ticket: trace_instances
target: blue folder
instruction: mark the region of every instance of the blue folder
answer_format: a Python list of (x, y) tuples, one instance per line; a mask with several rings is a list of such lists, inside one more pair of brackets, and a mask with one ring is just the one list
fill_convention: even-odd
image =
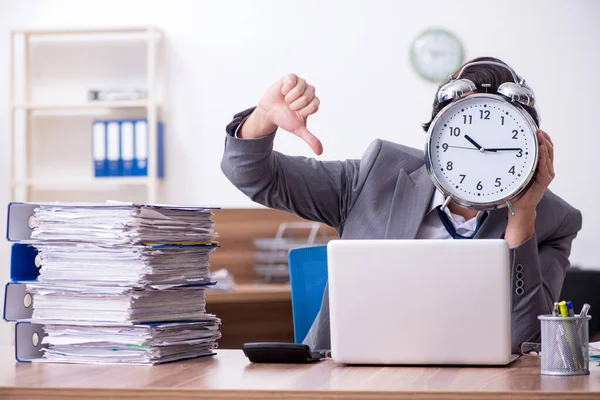
[(122, 176), (134, 176), (135, 148), (135, 139), (134, 122), (130, 120), (122, 120), (120, 123), (120, 142), (122, 166)]
[[(134, 149), (135, 147), (134, 158), (133, 175), (138, 176), (148, 176), (148, 156), (154, 156), (149, 154), (149, 132), (147, 119), (139, 119), (131, 121), (134, 125)], [(164, 124), (159, 121), (157, 125), (157, 152), (156, 156), (157, 168), (157, 176), (162, 179), (164, 176)]]
[(92, 151), (94, 163), (94, 173), (95, 177), (103, 177), (108, 175), (107, 145), (106, 126), (105, 121), (95, 121), (92, 125)]
[(121, 140), (120, 139), (120, 125), (119, 121), (107, 121), (106, 125), (107, 143), (108, 172), (107, 175), (113, 177), (122, 175)]

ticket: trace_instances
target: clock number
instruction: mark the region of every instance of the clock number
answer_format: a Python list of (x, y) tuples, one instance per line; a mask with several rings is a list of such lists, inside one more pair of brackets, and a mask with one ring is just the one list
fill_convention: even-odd
[(449, 147), (447, 143), (443, 143), (442, 146), (444, 152), (446, 152), (448, 148)]
[(463, 115), (464, 124), (468, 124), (467, 123), (467, 119), (469, 121), (468, 123), (471, 124), (472, 124), (472, 115)]
[(496, 178), (495, 183), (495, 187), (500, 187), (501, 185), (501, 178)]
[(515, 166), (512, 166), (509, 170), (508, 172), (512, 174), (513, 176), (515, 173)]
[(489, 110), (479, 110), (480, 112), (480, 119), (482, 119), (489, 120), (490, 112)]
[(452, 161), (448, 161), (447, 164), (446, 169), (448, 170), (452, 170), (453, 168), (453, 163)]
[(501, 125), (504, 125), (504, 118), (506, 117), (502, 116), (501, 117)]
[(457, 138), (460, 134), (460, 128), (458, 127), (449, 127), (451, 136), (457, 136)]
[(512, 139), (518, 139), (518, 131), (516, 130), (514, 130), (512, 131), (513, 135)]
[(482, 183), (480, 180), (476, 186), (477, 190), (480, 191), (483, 189)]
[(522, 156), (522, 149), (519, 149), (519, 151), (517, 155), (516, 156), (516, 157), (521, 158)]
[(460, 174), (461, 178), (460, 183), (464, 183), (463, 182), (466, 177), (466, 175)]

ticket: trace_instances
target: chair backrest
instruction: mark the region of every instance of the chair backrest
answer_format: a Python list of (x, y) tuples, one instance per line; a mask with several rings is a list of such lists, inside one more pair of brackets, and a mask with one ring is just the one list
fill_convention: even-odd
[(288, 254), (288, 263), (289, 267), (293, 317), (294, 333), (294, 338), (296, 343), (301, 343), (307, 334), (320, 308), (324, 291), (327, 281), (327, 246), (313, 246), (294, 249), (290, 250)]

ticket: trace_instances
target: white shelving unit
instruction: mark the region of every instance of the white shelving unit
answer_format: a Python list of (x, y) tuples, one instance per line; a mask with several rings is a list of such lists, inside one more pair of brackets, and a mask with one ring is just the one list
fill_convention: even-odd
[[(164, 35), (159, 29), (149, 26), (141, 27), (59, 30), (19, 30), (11, 32), (10, 51), (10, 132), (12, 155), (11, 185), (13, 201), (32, 201), (32, 191), (39, 190), (55, 192), (66, 191), (85, 191), (98, 200), (104, 200), (101, 193), (104, 190), (120, 190), (125, 185), (144, 188), (144, 202), (155, 203), (159, 201), (161, 181), (158, 177), (157, 153), (157, 122), (160, 118), (164, 123), (165, 81), (164, 48)], [(40, 178), (32, 175), (32, 128), (34, 119), (40, 116), (49, 116), (65, 121), (65, 119), (100, 113), (104, 119), (111, 119), (117, 113), (126, 110), (142, 113), (148, 121), (149, 136), (148, 141), (148, 177), (109, 177), (95, 178), (92, 174), (88, 178), (72, 177), (67, 173), (49, 178)], [(140, 46), (145, 46), (145, 78), (146, 99), (127, 101), (86, 101), (83, 97), (80, 102), (59, 102), (55, 103), (33, 99), (31, 93), (34, 88), (31, 78), (31, 43), (36, 40), (48, 40), (57, 42), (73, 40), (91, 46), (97, 45), (110, 46), (112, 41), (138, 41)], [(80, 150), (89, 153), (90, 171), (92, 162), (91, 148)], [(89, 128), (84, 134), (91, 135), (91, 118)], [(55, 156), (60, 157), (60, 152)]]

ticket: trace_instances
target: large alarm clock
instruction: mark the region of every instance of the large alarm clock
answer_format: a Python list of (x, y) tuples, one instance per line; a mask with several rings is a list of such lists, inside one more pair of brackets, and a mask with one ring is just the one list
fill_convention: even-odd
[(482, 63), (505, 65), (493, 62), (478, 62), (466, 65), (458, 76), (440, 89), (437, 100), (443, 101), (452, 100), (433, 120), (428, 130), (426, 146), (426, 163), (429, 174), (434, 184), (446, 197), (446, 206), (450, 200), (470, 209), (487, 210), (508, 206), (512, 210), (510, 201), (517, 198), (526, 190), (534, 178), (538, 160), (537, 125), (521, 104), (532, 106), (534, 99), (532, 90), (512, 71), (515, 82), (503, 83), (498, 89), (498, 94), (473, 93), (476, 87), (470, 80), (460, 78), (464, 70), (471, 65)]

